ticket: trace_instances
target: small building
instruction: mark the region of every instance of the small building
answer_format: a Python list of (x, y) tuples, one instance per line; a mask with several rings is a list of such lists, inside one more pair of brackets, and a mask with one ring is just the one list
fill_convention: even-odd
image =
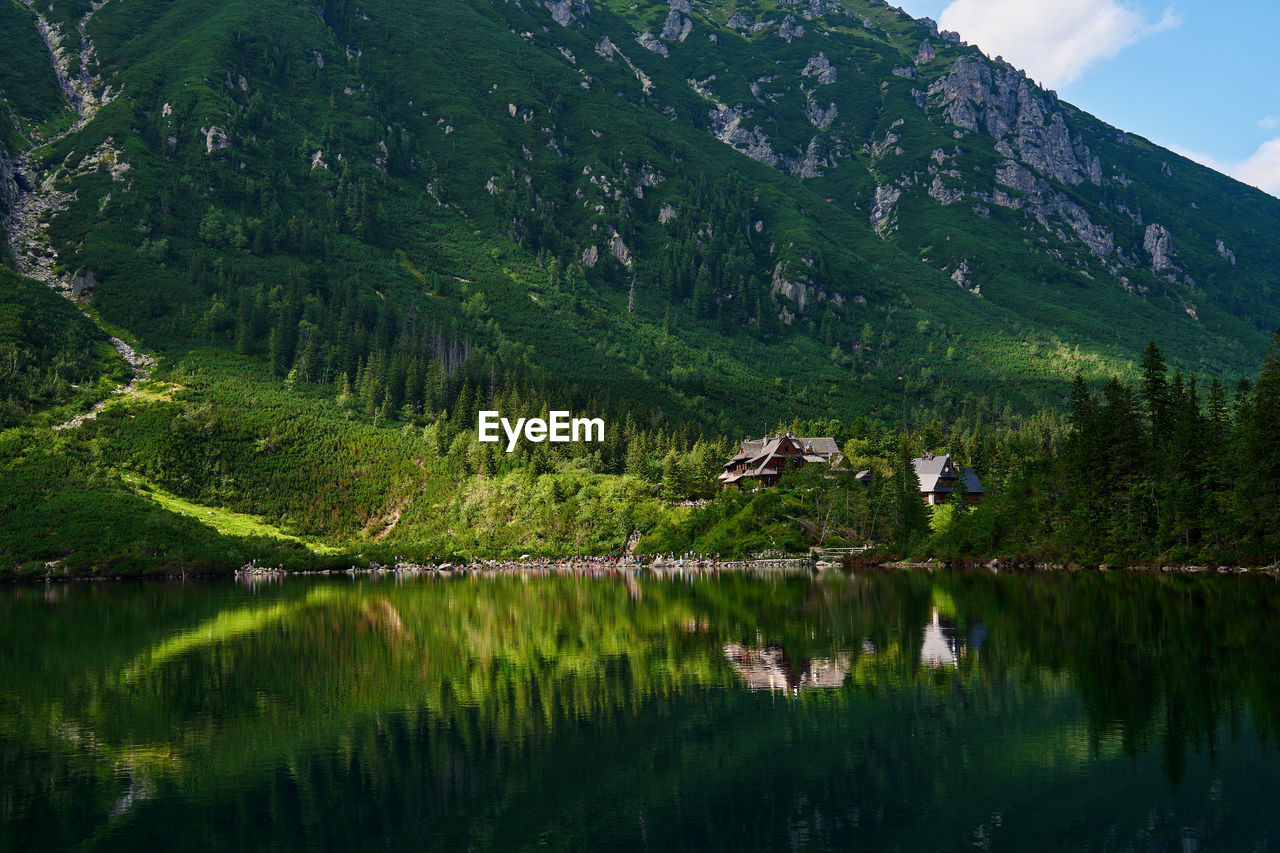
[(929, 452), (913, 460), (913, 462), (923, 501), (933, 506), (941, 504), (954, 494), (958, 483), (963, 484), (968, 503), (976, 504), (980, 502), (983, 492), (982, 484), (972, 468), (958, 469), (949, 453), (937, 457)]
[(753, 483), (766, 487), (775, 485), (783, 473), (814, 463), (838, 466), (845, 459), (833, 437), (799, 437), (786, 433), (775, 436), (741, 440), (739, 452), (724, 465), (724, 470), (717, 479), (725, 486), (742, 486)]

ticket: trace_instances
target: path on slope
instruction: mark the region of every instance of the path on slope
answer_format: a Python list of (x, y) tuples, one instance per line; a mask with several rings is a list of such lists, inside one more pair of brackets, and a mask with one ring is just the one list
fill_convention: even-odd
[[(75, 195), (56, 188), (62, 166), (55, 167), (42, 180), (36, 181), (30, 157), (36, 147), (51, 145), (84, 128), (100, 108), (114, 99), (109, 85), (98, 92), (100, 78), (90, 74), (89, 68), (95, 49), (87, 34), (87, 26), (92, 17), (107, 2), (95, 0), (77, 26), (80, 42), (79, 51), (73, 55), (79, 62), (78, 73), (71, 66), (71, 59), (64, 47), (65, 38), (58, 23), (50, 23), (41, 12), (34, 11), (33, 0), (22, 1), (35, 12), (38, 31), (49, 50), (51, 62), (60, 87), (77, 115), (76, 121), (64, 132), (37, 144), (16, 158), (15, 166), (29, 190), (19, 194), (9, 217), (8, 238), (18, 271), (22, 275), (42, 282), (68, 299), (108, 335), (113, 346), (132, 370), (132, 378), (127, 384), (116, 389), (112, 396), (131, 395), (148, 376), (155, 360), (110, 332), (99, 318), (86, 310), (82, 301), (77, 299), (73, 283), (66, 274), (58, 271), (58, 256), (49, 238), (48, 225), (51, 218), (64, 209)], [(98, 414), (109, 401), (104, 399), (91, 409), (54, 428), (59, 429), (75, 428)]]

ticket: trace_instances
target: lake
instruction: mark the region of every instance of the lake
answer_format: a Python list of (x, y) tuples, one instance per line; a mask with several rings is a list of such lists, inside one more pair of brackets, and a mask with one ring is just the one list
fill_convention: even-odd
[(0, 850), (591, 850), (1144, 851), (1265, 850), (1280, 842), (1280, 584), (1274, 576), (1084, 573), (998, 576), (985, 572), (834, 576), (718, 574), (660, 577), (648, 572), (509, 576), (292, 578), (253, 586), (227, 581), (82, 583), (0, 588)]

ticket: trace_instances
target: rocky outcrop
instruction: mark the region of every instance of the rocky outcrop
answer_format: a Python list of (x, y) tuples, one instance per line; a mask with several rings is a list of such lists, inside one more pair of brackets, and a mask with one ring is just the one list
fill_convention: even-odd
[(666, 45), (662, 42), (650, 32), (646, 32), (637, 36), (636, 41), (644, 48), (665, 58), (669, 56), (669, 51)]
[(587, 14), (589, 10), (585, 0), (544, 0), (543, 5), (547, 8), (555, 22), (565, 28)]
[(779, 36), (789, 44), (796, 38), (802, 38), (805, 34), (805, 30), (804, 26), (799, 24), (794, 17), (788, 15), (783, 21), (779, 28)]
[(875, 190), (869, 217), (872, 228), (882, 238), (887, 237), (897, 227), (897, 203), (901, 195), (901, 190), (891, 185), (878, 185)]
[(1005, 160), (997, 167), (996, 176), (997, 184), (1017, 191), (1025, 195), (1034, 195), (1047, 188), (1047, 184), (1037, 178), (1028, 168), (1013, 160)]
[(633, 261), (631, 253), (620, 234), (616, 233), (611, 227), (610, 243), (609, 244), (610, 252), (615, 259), (625, 267), (629, 269), (632, 267)]
[(1053, 212), (1071, 228), (1077, 238), (1089, 249), (1090, 253), (1099, 258), (1107, 258), (1115, 250), (1115, 239), (1114, 234), (1102, 226), (1093, 223), (1084, 208), (1061, 193), (1055, 193), (1053, 200)]
[(1147, 227), (1144, 237), (1143, 247), (1150, 257), (1150, 264), (1152, 272), (1158, 275), (1175, 273), (1181, 271), (1172, 260), (1176, 253), (1171, 234), (1164, 226), (1153, 223)]
[(731, 108), (718, 103), (715, 108), (709, 111), (713, 134), (721, 141), (752, 158), (767, 165), (777, 167), (779, 160), (778, 155), (774, 152), (769, 140), (760, 127), (755, 126), (748, 130), (744, 125), (744, 121), (752, 116), (750, 111), (745, 111), (739, 106)]
[(949, 72), (931, 85), (927, 93), (944, 111), (949, 121), (958, 128), (972, 132), (984, 132), (1005, 146), (999, 150), (1005, 151), (1044, 177), (1070, 185), (1086, 182), (1101, 185), (1101, 164), (1079, 137), (1071, 133), (1053, 95), (1040, 89), (1021, 72), (999, 60), (993, 63), (977, 56), (967, 55), (957, 59)]
[(933, 61), (936, 57), (936, 51), (928, 41), (924, 41), (919, 46), (915, 60), (915, 65), (923, 65)]
[[(997, 185), (990, 198), (992, 203), (1012, 209), (1024, 209), (1047, 228), (1049, 219), (1057, 219), (1069, 227), (1079, 241), (1095, 256), (1101, 259), (1110, 256), (1116, 247), (1114, 234), (1104, 227), (1094, 223), (1085, 209), (1064, 193), (1054, 191), (1049, 183), (1018, 162), (1006, 159), (997, 169), (996, 178)], [(1002, 187), (1015, 191), (1018, 195), (1011, 195), (1002, 191)]]
[(824, 174), (823, 169), (835, 166), (836, 160), (847, 156), (839, 141), (829, 140), (827, 147), (820, 143), (817, 137), (813, 137), (804, 149), (794, 149), (793, 153), (780, 156), (780, 169), (794, 176), (804, 179), (820, 177)]
[(86, 298), (92, 294), (99, 284), (94, 271), (90, 269), (78, 272), (72, 280), (70, 292), (73, 299), (79, 301)]
[(115, 146), (113, 138), (107, 137), (94, 151), (82, 158), (71, 173), (82, 174), (99, 170), (106, 170), (114, 182), (123, 182), (126, 178), (127, 173), (131, 171), (132, 167), (124, 158), (123, 152)]
[(897, 144), (902, 138), (894, 131), (905, 123), (902, 119), (898, 119), (891, 123), (882, 140), (878, 141), (874, 140), (864, 147), (864, 151), (871, 156), (873, 161), (878, 161), (891, 154), (900, 155), (904, 152)]
[(964, 259), (952, 273), (950, 277), (952, 281), (967, 291), (976, 295), (980, 293), (980, 285), (976, 284), (972, 281), (970, 268), (967, 259)]
[(805, 114), (809, 121), (816, 127), (820, 129), (826, 129), (833, 123), (838, 113), (836, 106), (833, 102), (825, 108), (815, 102), (811, 101), (806, 104), (805, 110)]
[(964, 198), (966, 191), (962, 188), (948, 186), (942, 179), (941, 175), (934, 175), (928, 191), (929, 196), (943, 206), (948, 206), (957, 202)]
[(672, 9), (666, 20), (660, 38), (666, 41), (683, 42), (691, 32), (693, 25), (691, 19)]
[(206, 154), (212, 154), (217, 151), (223, 150), (229, 147), (229, 142), (226, 133), (220, 128), (216, 126), (210, 127), (200, 127), (200, 133), (205, 137), (206, 145)]
[(615, 52), (615, 46), (606, 35), (597, 44), (593, 50), (596, 54), (609, 61), (613, 60)]
[(840, 7), (837, 3), (826, 0), (805, 0), (804, 6), (800, 11), (800, 15), (805, 19), (811, 21), (825, 16), (829, 14), (838, 14), (842, 11)]
[(821, 51), (818, 55), (810, 57), (801, 73), (803, 77), (814, 78), (817, 85), (833, 84), (837, 79), (837, 71)]
[(1222, 239), (1218, 239), (1215, 246), (1218, 256), (1224, 260), (1228, 261), (1230, 265), (1235, 266), (1237, 261), (1234, 252), (1226, 246)]
[(670, 0), (668, 17), (666, 18), (660, 38), (666, 41), (683, 42), (692, 31), (693, 23), (691, 18), (692, 12), (689, 0)]
[(804, 281), (792, 281), (783, 273), (783, 265), (780, 261), (775, 267), (772, 274), (770, 290), (771, 297), (775, 299), (780, 295), (789, 299), (796, 305), (797, 314), (803, 314), (810, 295), (809, 288)]

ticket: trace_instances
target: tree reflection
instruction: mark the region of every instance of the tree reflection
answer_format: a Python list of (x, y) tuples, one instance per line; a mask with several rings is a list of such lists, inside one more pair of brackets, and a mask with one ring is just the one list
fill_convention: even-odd
[[(774, 837), (804, 794), (806, 834), (831, 840), (857, 828), (883, 841), (922, 807), (936, 816), (940, 833), (970, 817), (946, 780), (982, 779), (982, 792), (1020, 804), (1037, 789), (1027, 780), (1082, 779), (1119, 757), (1137, 773), (1157, 759), (1172, 787), (1199, 785), (1201, 758), (1255, 729), (1266, 739), (1278, 734), (1276, 583), (1269, 577), (1082, 575), (999, 576), (983, 574), (896, 574), (827, 578), (509, 578), (391, 583), (286, 583), (262, 589), (149, 585), (12, 590), (0, 605), (0, 846), (138, 843), (163, 829), (188, 828), (239, 846), (369, 846), (362, 832), (419, 836), (442, 848), (522, 846), (522, 832), (554, 831), (558, 846), (588, 846), (602, 832), (637, 843), (676, 838)], [(689, 808), (731, 809), (739, 822), (724, 836)], [(735, 793), (786, 805), (782, 812), (747, 813), (724, 800)], [(274, 832), (254, 841), (247, 829), (268, 817)]]

